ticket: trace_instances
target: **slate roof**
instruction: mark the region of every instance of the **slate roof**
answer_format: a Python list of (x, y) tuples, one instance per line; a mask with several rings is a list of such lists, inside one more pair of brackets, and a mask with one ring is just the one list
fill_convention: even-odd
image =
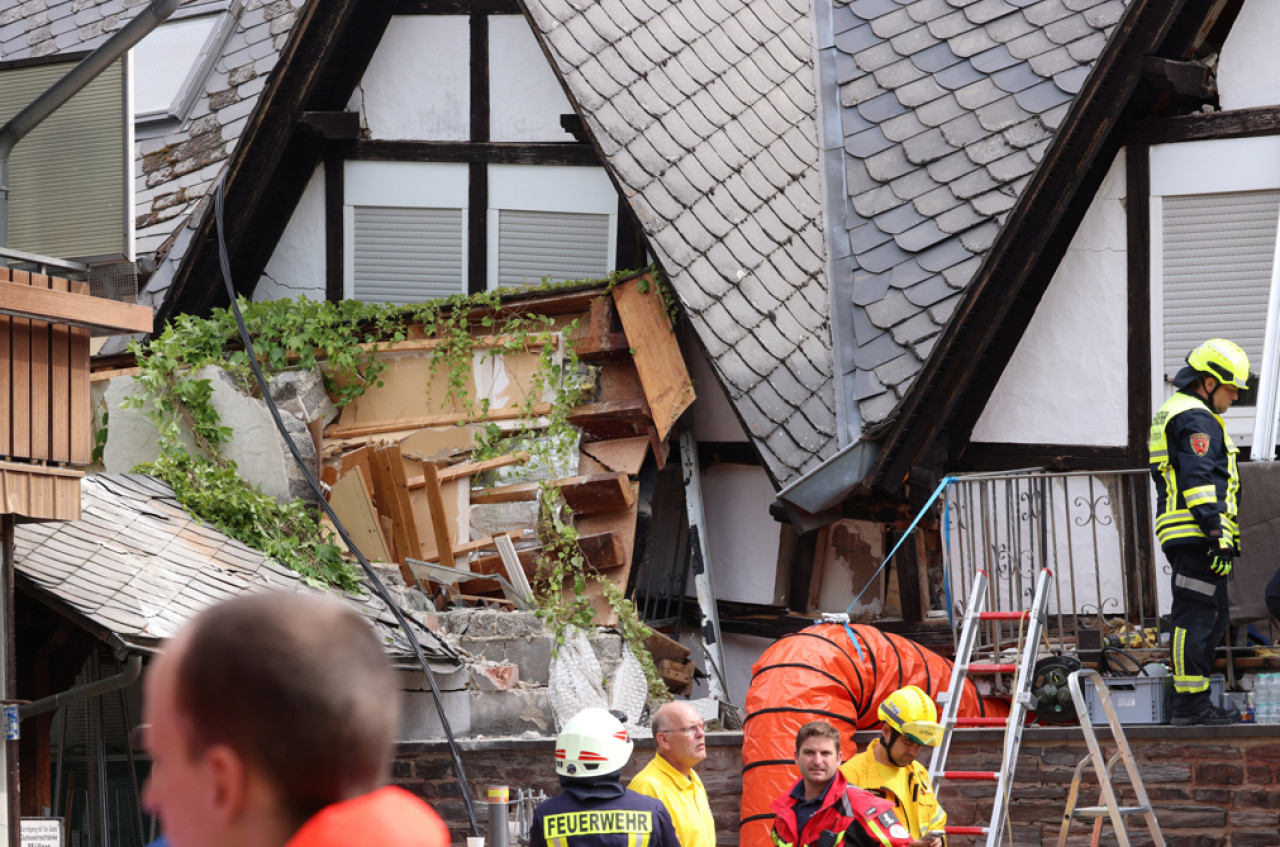
[[(261, 92), (305, 0), (244, 0), (244, 7), (186, 120), (157, 138), (139, 138), (135, 177), (137, 245), (138, 256), (154, 254), (170, 259), (152, 279), (150, 289), (162, 295), (169, 276), (182, 257), (187, 241), (179, 238), (181, 226), (209, 193), (236, 145)], [(96, 48), (147, 5), (151, 0), (9, 0), (0, 16), (0, 62), (86, 51)], [(159, 297), (148, 292), (138, 302), (156, 306)]]
[[(256, 551), (202, 524), (180, 507), (168, 486), (154, 478), (135, 474), (98, 474), (81, 480), (82, 517), (79, 521), (20, 524), (15, 531), (15, 570), (65, 604), (130, 644), (147, 648), (174, 634), (182, 625), (207, 606), (241, 594), (271, 590), (317, 591), (303, 583), (298, 575)], [(412, 651), (388, 609), (375, 595), (341, 595), (373, 624), (391, 653), (404, 656)], [(451, 671), (458, 666), (456, 655), (435, 638), (423, 635), (419, 640), (428, 659)]]
[(864, 427), (887, 420), (903, 398), (1031, 176), (1124, 10), (1123, 0), (818, 0), (819, 91), (838, 107), (826, 113), (826, 138), (836, 141), (823, 152), (828, 184), (838, 193), (828, 207), (833, 229), (847, 232), (847, 239), (831, 234), (834, 323), (843, 330), (835, 345), (836, 370), (846, 376), (839, 390), (858, 410)]
[(813, 467), (834, 452), (837, 440), (817, 135), (810, 0), (524, 0), (534, 26), (632, 207), (771, 475), (782, 484)]

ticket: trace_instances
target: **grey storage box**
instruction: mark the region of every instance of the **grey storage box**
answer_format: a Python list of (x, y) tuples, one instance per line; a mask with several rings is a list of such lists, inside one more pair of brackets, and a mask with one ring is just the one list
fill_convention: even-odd
[[(1166, 724), (1171, 721), (1173, 688), (1171, 676), (1140, 676), (1136, 677), (1105, 677), (1104, 681), (1108, 688), (1113, 708), (1121, 725), (1140, 724)], [(1096, 725), (1106, 725), (1107, 717), (1093, 685), (1086, 685), (1084, 689), (1088, 715), (1091, 722)], [(1222, 674), (1216, 674), (1210, 677), (1210, 697), (1213, 704), (1221, 706), (1226, 682)]]

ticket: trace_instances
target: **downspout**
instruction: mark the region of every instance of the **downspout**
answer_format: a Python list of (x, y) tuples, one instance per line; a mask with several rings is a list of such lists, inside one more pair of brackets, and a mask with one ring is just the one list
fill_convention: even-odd
[(0, 128), (0, 247), (7, 247), (7, 223), (9, 158), (17, 143), (173, 13), (182, 0), (155, 0), (105, 42), (83, 59), (70, 71)]
[(64, 706), (69, 705), (116, 691), (129, 686), (139, 678), (142, 667), (142, 657), (134, 654), (128, 657), (125, 668), (121, 673), (52, 695), (19, 707), (19, 716), (21, 720), (51, 711)]

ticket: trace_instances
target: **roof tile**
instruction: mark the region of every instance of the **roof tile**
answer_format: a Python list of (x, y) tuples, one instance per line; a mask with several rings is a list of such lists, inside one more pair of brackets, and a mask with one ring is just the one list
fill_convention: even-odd
[(986, 136), (988, 132), (982, 126), (975, 115), (971, 113), (966, 113), (953, 120), (943, 124), (940, 128), (949, 143), (955, 147), (964, 147)]
[(946, 139), (941, 130), (932, 128), (903, 142), (904, 153), (911, 162), (917, 165), (921, 165), (938, 160), (951, 153), (953, 149)]
[(973, 111), (1006, 95), (989, 77), (984, 77), (979, 81), (955, 91), (954, 95), (958, 104), (966, 110)]
[(970, 281), (981, 265), (982, 261), (980, 257), (975, 256), (965, 261), (954, 265), (942, 271), (943, 276), (949, 285), (958, 289), (965, 287)]
[(933, 35), (940, 39), (949, 39), (972, 28), (972, 24), (960, 9), (941, 17), (930, 20), (927, 25)]
[(1081, 65), (1075, 68), (1056, 74), (1053, 78), (1054, 83), (1066, 93), (1075, 94), (1079, 92), (1089, 74), (1090, 70), (1088, 66)]
[(964, 109), (953, 94), (949, 94), (926, 103), (917, 108), (916, 113), (920, 120), (927, 125), (936, 127), (963, 114)]
[(967, 58), (997, 46), (997, 42), (988, 35), (984, 29), (980, 28), (970, 29), (950, 38), (948, 42), (951, 48), (957, 55)]
[(847, 107), (854, 107), (867, 100), (872, 99), (885, 93), (876, 81), (873, 75), (868, 74), (858, 78), (849, 83), (840, 86), (841, 105)]
[(882, 122), (879, 127), (883, 134), (891, 141), (898, 142), (904, 141), (920, 134), (928, 129), (919, 119), (914, 112), (906, 112), (902, 114)]
[(992, 217), (1011, 208), (1016, 203), (1015, 196), (998, 189), (975, 197), (971, 199), (973, 209), (984, 218)]
[(1047, 80), (1014, 95), (1019, 106), (1031, 113), (1042, 113), (1071, 100), (1071, 95), (1061, 89), (1051, 80)]
[(965, 6), (964, 11), (967, 18), (975, 24), (984, 24), (1004, 16), (1016, 13), (1016, 8), (1011, 6), (1004, 0), (980, 0)]
[(872, 47), (881, 42), (869, 24), (862, 22), (858, 26), (836, 35), (835, 40), (836, 48), (846, 54), (854, 54)]
[[(953, 208), (939, 215), (935, 218), (941, 230), (949, 234), (955, 234), (965, 231), (981, 222), (988, 216), (981, 213), (968, 203), (961, 203)], [(982, 195), (979, 197), (986, 197), (989, 195)]]
[(988, 49), (971, 56), (969, 60), (975, 69), (986, 76), (1017, 64), (1018, 60), (1012, 56), (1007, 46), (1003, 44), (998, 44)]
[(854, 0), (849, 5), (850, 10), (859, 17), (865, 20), (872, 20), (896, 12), (900, 6), (892, 0)]
[(911, 61), (923, 71), (933, 74), (951, 67), (962, 61), (951, 49), (949, 45), (945, 43), (940, 43), (911, 55)]
[(869, 48), (858, 52), (853, 56), (859, 67), (865, 71), (872, 72), (891, 63), (898, 61), (901, 57), (893, 48), (889, 42), (880, 42)]
[(926, 169), (916, 168), (890, 182), (890, 187), (896, 196), (905, 201), (914, 199), (933, 189), (936, 184)]
[(1088, 24), (1097, 29), (1108, 28), (1118, 23), (1124, 12), (1125, 5), (1124, 0), (1109, 0), (1105, 4), (1094, 7), (1085, 13), (1085, 19)]
[(888, 14), (875, 19), (869, 24), (876, 36), (881, 39), (890, 39), (915, 27), (916, 23), (908, 14), (907, 8), (900, 8)]
[(942, 185), (916, 198), (912, 201), (920, 213), (926, 217), (937, 218), (964, 202), (955, 196), (948, 186)]
[(927, 27), (920, 26), (894, 37), (891, 41), (893, 48), (901, 55), (909, 56), (933, 47), (939, 43), (939, 39), (932, 34)]
[(1065, 47), (1058, 47), (1049, 52), (1030, 57), (1028, 61), (1034, 71), (1042, 77), (1047, 77), (1075, 66), (1076, 62), (1071, 56), (1069, 50)]
[(892, 236), (881, 229), (874, 222), (866, 222), (849, 230), (849, 236), (852, 248), (855, 254), (862, 254), (890, 240)]
[(905, 4), (908, 15), (917, 23), (925, 24), (951, 14), (953, 7), (945, 0), (915, 0)]
[(944, 88), (954, 90), (983, 79), (984, 75), (974, 67), (970, 61), (965, 60), (952, 65), (935, 75), (935, 81)]
[(961, 243), (965, 249), (972, 253), (982, 253), (989, 249), (1000, 229), (999, 225), (993, 222), (989, 222), (966, 232), (960, 236)]
[(885, 89), (894, 89), (924, 77), (925, 73), (921, 70), (907, 57), (899, 61), (883, 67), (874, 72), (877, 83)]
[(938, 325), (932, 318), (929, 312), (920, 312), (912, 303), (912, 307), (915, 312), (914, 316), (892, 328), (891, 333), (895, 341), (903, 347), (908, 347), (937, 333)]
[(1015, 125), (1025, 119), (1026, 113), (1014, 97), (1010, 96), (978, 109), (976, 114), (983, 127), (992, 132), (997, 132)]
[(1094, 29), (1082, 16), (1070, 16), (1047, 25), (1044, 31), (1051, 41), (1058, 45), (1066, 44), (1091, 35), (1096, 34)]
[(925, 249), (948, 237), (948, 234), (941, 230), (933, 220), (926, 220), (904, 233), (895, 237), (895, 241), (905, 250), (914, 253)]

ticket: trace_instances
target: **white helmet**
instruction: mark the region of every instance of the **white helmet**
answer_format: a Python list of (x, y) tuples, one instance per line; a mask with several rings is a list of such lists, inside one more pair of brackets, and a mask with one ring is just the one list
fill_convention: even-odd
[(628, 761), (634, 746), (623, 724), (604, 708), (586, 708), (574, 715), (565, 725), (557, 737), (556, 748), (556, 771), (559, 775), (574, 778), (593, 777), (618, 772)]

